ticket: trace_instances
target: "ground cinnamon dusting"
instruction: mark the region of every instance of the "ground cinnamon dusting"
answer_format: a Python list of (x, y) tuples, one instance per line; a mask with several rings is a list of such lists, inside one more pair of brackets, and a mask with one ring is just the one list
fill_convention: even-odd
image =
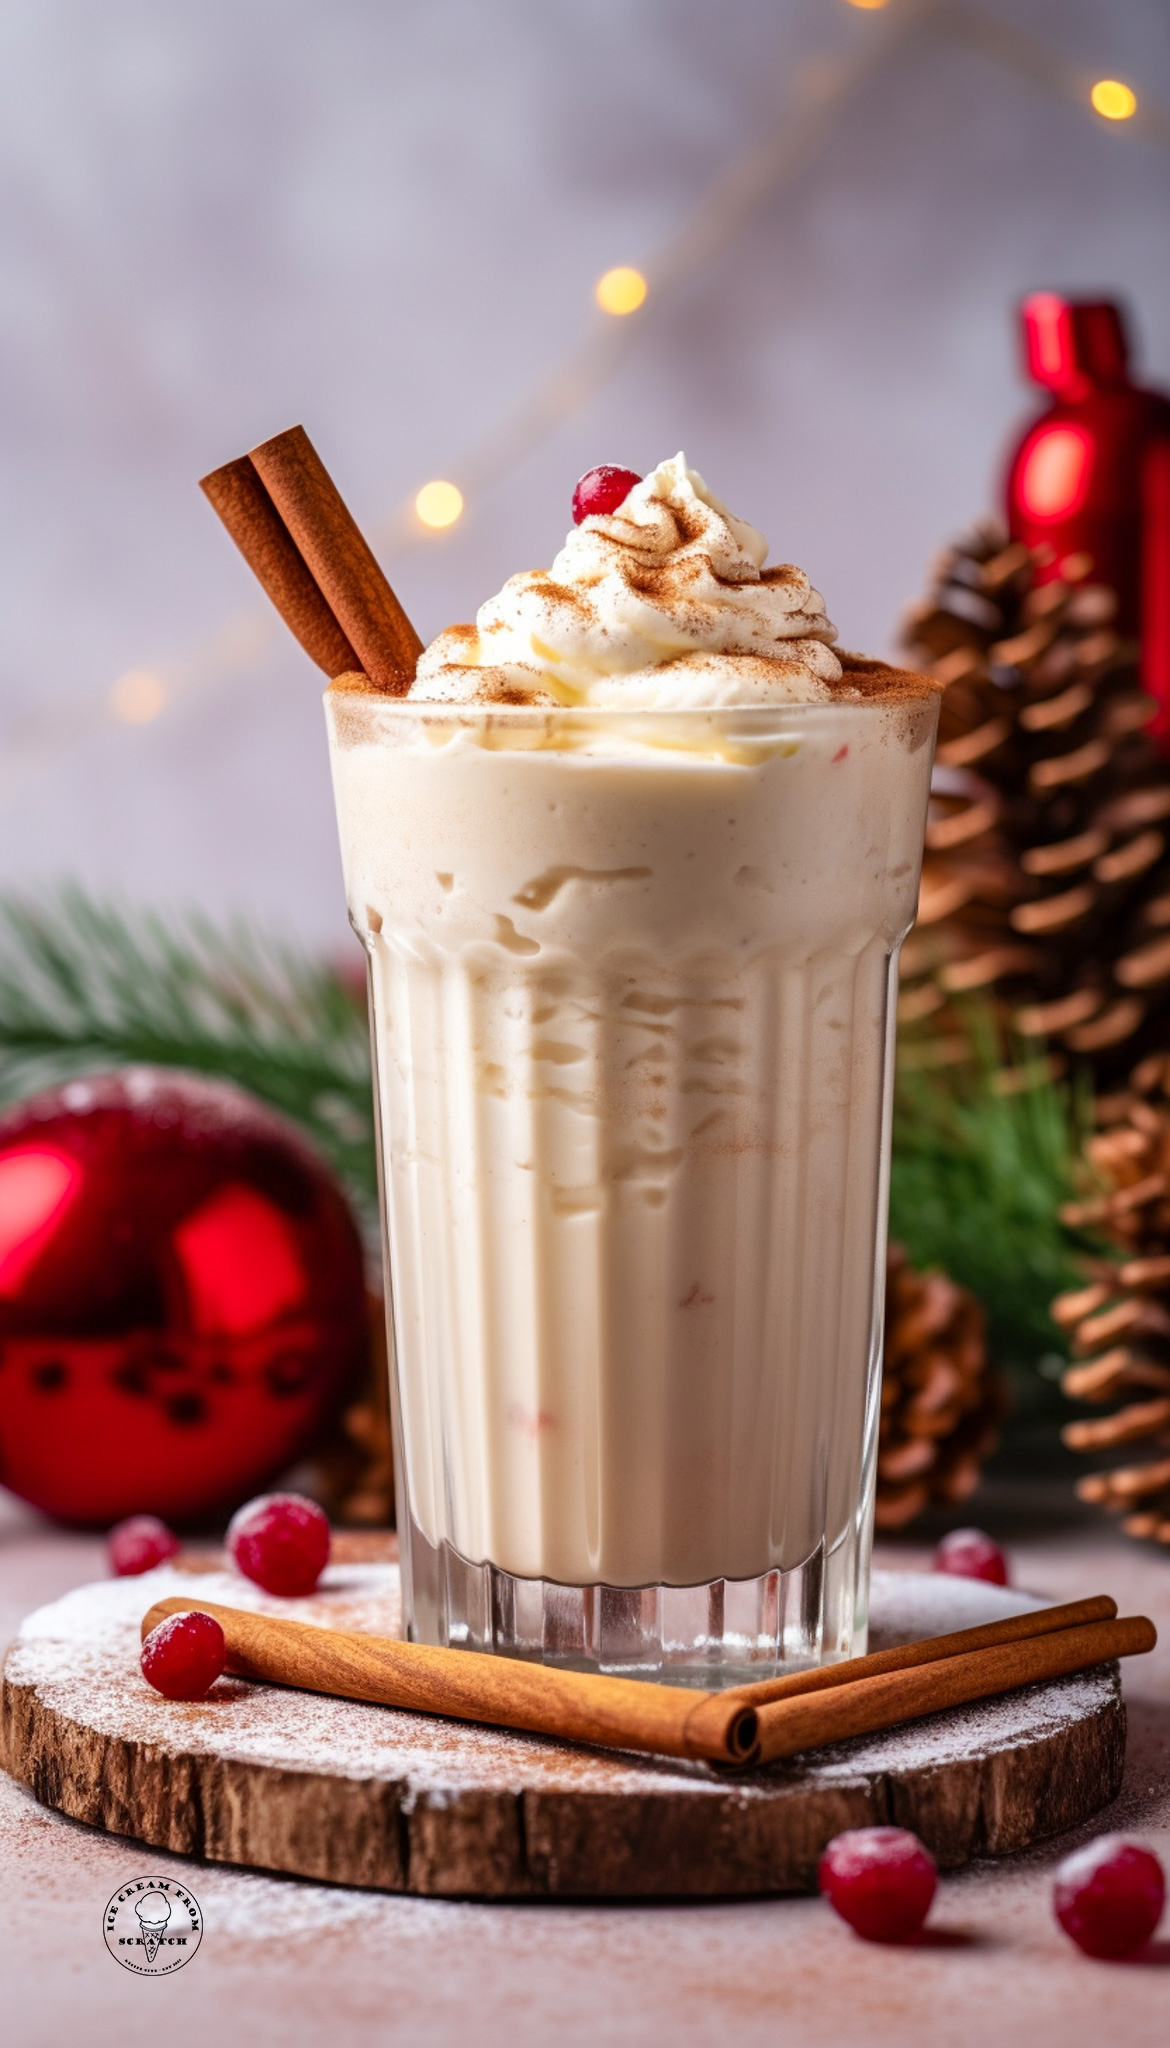
[(533, 572), (530, 588), (550, 605), (566, 607), (588, 621), (593, 619), (593, 608), (572, 586), (560, 583), (544, 572)]
[[(943, 686), (932, 672), (900, 669), (875, 658), (835, 649), (844, 671), (840, 683), (828, 685), (830, 696), (824, 702), (839, 696), (892, 703), (928, 699), (940, 693)], [(566, 708), (549, 693), (501, 679), (498, 671), (484, 667), (474, 698), (450, 705), (439, 699), (413, 699), (424, 708), (459, 711), (471, 705), (525, 705), (531, 708)], [(363, 673), (348, 673), (332, 680), (329, 693), (384, 697)], [(744, 662), (775, 667), (782, 672), (791, 666), (793, 656), (790, 652), (773, 656), (759, 654), (727, 655), (717, 657), (730, 664)], [(447, 630), (474, 640), (478, 635), (475, 626), (460, 625)], [(749, 708), (804, 709), (779, 700), (772, 706), (757, 705)], [(565, 591), (564, 596), (578, 609), (585, 609), (575, 594)], [(650, 594), (654, 578), (648, 576), (643, 594)], [(562, 586), (549, 586), (561, 594)]]
[(935, 675), (928, 671), (912, 671), (894, 667), (878, 659), (838, 649), (836, 653), (843, 669), (842, 683), (834, 687), (839, 691), (847, 688), (866, 698), (900, 701), (916, 698), (927, 699), (940, 694), (943, 686)]

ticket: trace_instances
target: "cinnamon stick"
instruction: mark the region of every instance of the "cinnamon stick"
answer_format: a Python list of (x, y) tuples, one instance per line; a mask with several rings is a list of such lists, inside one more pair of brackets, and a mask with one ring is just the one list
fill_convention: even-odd
[(268, 494), (330, 608), (359, 657), (361, 669), (375, 686), (397, 696), (408, 691), (423, 646), (302, 426), (297, 425), (250, 450), (250, 458)]
[(269, 597), (310, 658), (331, 678), (360, 669), (361, 663), (300, 554), (248, 456), (229, 461), (200, 480), (200, 486)]
[(861, 1679), (931, 1663), (963, 1653), (989, 1648), (1097, 1621), (1113, 1619), (1117, 1613), (1117, 1602), (1103, 1595), (1010, 1616), (974, 1628), (925, 1639), (829, 1665), (824, 1665), (729, 1689), (723, 1696), (732, 1696), (757, 1708), (778, 1700), (855, 1683)]
[[(1008, 1619), (1041, 1623), (1042, 1631), (927, 1660), (918, 1655), (947, 1637), (876, 1654), (883, 1668), (875, 1672), (870, 1659), (831, 1668), (827, 1685), (810, 1686), (822, 1673), (793, 1674), (790, 1693), (755, 1707), (745, 1696), (758, 1688), (732, 1689), (719, 1693), (569, 1671), (519, 1660), (341, 1631), (218, 1605), (201, 1604), (225, 1629), (228, 1671), (253, 1679), (620, 1749), (641, 1750), (740, 1768), (812, 1749), (1153, 1648), (1157, 1633), (1146, 1617), (1110, 1618), (1061, 1627), (1051, 1619), (1068, 1609)], [(174, 1596), (154, 1604), (142, 1621), (143, 1637), (169, 1615), (190, 1610), (191, 1602)], [(1104, 1598), (1072, 1605), (1074, 1610), (1113, 1606)], [(963, 1631), (953, 1641), (987, 1632)], [(885, 1660), (902, 1657), (896, 1669)]]
[[(563, 1670), (520, 1660), (346, 1632), (202, 1602), (198, 1608), (220, 1622), (227, 1642), (227, 1669), (233, 1674), (351, 1698), (605, 1746), (738, 1765), (751, 1761), (756, 1737), (756, 1714), (741, 1702), (685, 1688)], [(172, 1596), (155, 1604), (142, 1620), (143, 1637), (169, 1615), (191, 1610), (192, 1601)]]
[(1131, 1617), (1090, 1623), (857, 1680), (825, 1693), (783, 1699), (759, 1708), (759, 1747), (754, 1761), (767, 1762), (852, 1737), (873, 1732), (978, 1699), (994, 1696), (1027, 1684), (1072, 1673), (1123, 1656), (1145, 1653), (1154, 1647), (1157, 1632), (1146, 1617)]

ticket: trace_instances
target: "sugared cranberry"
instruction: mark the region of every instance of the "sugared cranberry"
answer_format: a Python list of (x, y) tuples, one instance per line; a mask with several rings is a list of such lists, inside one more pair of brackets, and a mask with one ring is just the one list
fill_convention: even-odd
[(228, 1552), (240, 1572), (269, 1592), (287, 1597), (312, 1593), (329, 1558), (331, 1537), (330, 1523), (320, 1507), (305, 1497), (286, 1492), (259, 1496), (239, 1509), (228, 1526), (227, 1543)]
[(933, 1562), (934, 1571), (983, 1581), (1002, 1586), (1009, 1585), (1008, 1563), (1004, 1553), (991, 1537), (981, 1530), (969, 1528), (951, 1531), (937, 1546)]
[(204, 1697), (222, 1673), (226, 1662), (226, 1647), (223, 1629), (214, 1618), (199, 1610), (170, 1616), (153, 1629), (143, 1642), (140, 1661), (143, 1674), (150, 1685), (168, 1698), (175, 1700), (196, 1700)]
[(575, 524), (580, 524), (586, 517), (608, 515), (619, 508), (633, 487), (642, 481), (640, 475), (632, 470), (611, 464), (602, 464), (585, 473), (578, 482), (573, 493), (572, 514)]
[(118, 1523), (109, 1531), (107, 1542), (110, 1569), (116, 1575), (138, 1575), (151, 1569), (178, 1553), (181, 1546), (178, 1539), (165, 1523), (155, 1516), (143, 1514), (130, 1517)]
[(1097, 1958), (1118, 1960), (1133, 1957), (1144, 1947), (1159, 1923), (1165, 1900), (1165, 1878), (1159, 1859), (1151, 1852), (1116, 1835), (1106, 1835), (1064, 1859), (1056, 1872), (1053, 1909), (1061, 1926), (1083, 1952)]
[(886, 1942), (908, 1941), (918, 1934), (924, 1924), (938, 1883), (934, 1859), (915, 1834), (895, 1827), (881, 1826), (846, 1831), (832, 1840), (823, 1853), (818, 1868), (819, 1888), (842, 1918), (863, 1938)]

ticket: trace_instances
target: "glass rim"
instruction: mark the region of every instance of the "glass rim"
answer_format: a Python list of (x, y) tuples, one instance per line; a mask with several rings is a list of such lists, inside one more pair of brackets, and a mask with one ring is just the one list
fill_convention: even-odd
[(396, 722), (406, 718), (475, 724), (543, 722), (553, 720), (585, 724), (602, 720), (607, 723), (750, 720), (777, 723), (799, 719), (900, 713), (939, 705), (942, 691), (929, 684), (919, 691), (784, 702), (674, 707), (584, 704), (459, 703), (417, 699), (371, 691), (333, 693), (331, 685), (322, 695), (326, 707), (370, 714)]

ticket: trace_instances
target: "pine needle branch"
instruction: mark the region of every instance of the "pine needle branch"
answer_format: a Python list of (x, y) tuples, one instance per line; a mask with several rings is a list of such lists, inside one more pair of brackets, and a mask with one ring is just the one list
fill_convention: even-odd
[(1060, 1223), (1059, 1208), (1077, 1192), (1078, 1160), (1091, 1117), (1091, 1095), (1084, 1082), (1054, 1081), (1034, 1046), (1003, 1046), (991, 1013), (972, 1006), (964, 1021), (973, 1056), (961, 1066), (932, 1067), (920, 1058), (929, 1041), (907, 1033), (901, 1046), (896, 1096), (890, 1229), (918, 1266), (938, 1265), (975, 1292), (988, 1313), (990, 1349), (1014, 1379), (1020, 1409), (1043, 1405), (1044, 1385), (1036, 1370), (1043, 1360), (1064, 1353), (1066, 1342), (1048, 1314), (1055, 1295), (1082, 1282), (1081, 1257), (1097, 1247)]
[(0, 898), (0, 1105), (87, 1072), (140, 1061), (233, 1079), (302, 1125), (338, 1173), (364, 1216), (370, 1217), (376, 1197), (368, 1037), (363, 1007), (338, 973), (272, 944), (243, 922), (222, 933), (199, 917), (171, 918), (99, 902), (75, 887), (48, 898)]

